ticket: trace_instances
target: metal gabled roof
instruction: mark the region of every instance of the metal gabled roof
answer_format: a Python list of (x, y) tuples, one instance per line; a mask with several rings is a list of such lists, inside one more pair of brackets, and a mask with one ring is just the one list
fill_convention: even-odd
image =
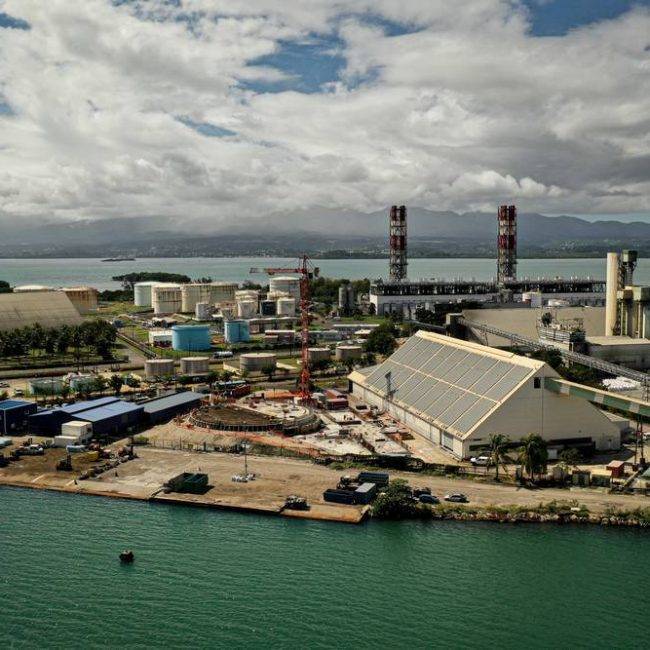
[(462, 438), (466, 438), (478, 424), (501, 404), (524, 382), (544, 366), (543, 362), (429, 332), (419, 332), (410, 338), (392, 355), (366, 375), (355, 373), (350, 378), (376, 393), (387, 396), (389, 381), (386, 376), (390, 374), (390, 400), (437, 426)]

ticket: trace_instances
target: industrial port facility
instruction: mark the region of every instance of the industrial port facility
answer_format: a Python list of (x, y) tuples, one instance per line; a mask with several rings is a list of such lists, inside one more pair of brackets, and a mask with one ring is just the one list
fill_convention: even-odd
[[(497, 257), (494, 279), (410, 279), (408, 272), (408, 212), (406, 206), (392, 206), (388, 215), (390, 249), (386, 277), (370, 281), (369, 292), (357, 294), (349, 281), (338, 286), (338, 304), (326, 308), (312, 299), (311, 290), (320, 272), (306, 256), (285, 267), (250, 269), (266, 277), (260, 285), (211, 280), (178, 283), (146, 280), (133, 285), (133, 303), (110, 319), (120, 341), (131, 353), (132, 368), (115, 383), (115, 395), (105, 396), (110, 373), (104, 372), (103, 390), (96, 391), (99, 369), (28, 377), (29, 389), (0, 402), (0, 432), (8, 441), (11, 457), (0, 459), (0, 479), (30, 465), (25, 457), (42, 453), (57, 460), (56, 473), (40, 472), (44, 484), (82, 467), (85, 481), (104, 472), (79, 456), (130, 440), (130, 459), (135, 438), (154, 449), (244, 454), (253, 449), (264, 455), (283, 453), (326, 464), (337, 461), (375, 464), (385, 468), (468, 473), (488, 467), (494, 436), (503, 436), (512, 455), (531, 435), (541, 441), (551, 465), (572, 452), (587, 463), (596, 458), (597, 469), (551, 470), (549, 481), (573, 481), (618, 490), (622, 486), (636, 493), (647, 489), (644, 445), (650, 383), (650, 289), (633, 283), (637, 254), (632, 249), (608, 254), (606, 278), (520, 278), (517, 271), (517, 208), (503, 204), (496, 214)], [(36, 325), (46, 328), (77, 327), (103, 315), (96, 290), (86, 287), (58, 288), (27, 284), (0, 296), (0, 333)], [(359, 507), (357, 520), (379, 492), (372, 482), (355, 484), (356, 496), (345, 481), (309, 498), (320, 507), (333, 501)], [(557, 363), (558, 354), (565, 368), (588, 367), (595, 374), (587, 384), (567, 379)], [(173, 464), (177, 476), (197, 477), (207, 495), (212, 488), (201, 473)], [(302, 509), (304, 498), (289, 494), (281, 509)], [(380, 352), (370, 345), (377, 332), (392, 339)], [(254, 481), (247, 471), (233, 476), (233, 484)], [(240, 488), (220, 486), (234, 499)], [(159, 487), (178, 484), (170, 474)], [(119, 394), (128, 378), (128, 391)]]

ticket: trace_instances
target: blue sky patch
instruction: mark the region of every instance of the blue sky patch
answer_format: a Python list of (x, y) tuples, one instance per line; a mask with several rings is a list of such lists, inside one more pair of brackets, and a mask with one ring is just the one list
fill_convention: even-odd
[(343, 46), (342, 42), (336, 37), (325, 38), (313, 36), (307, 42), (280, 41), (278, 51), (258, 58), (250, 62), (250, 66), (264, 66), (276, 68), (286, 74), (288, 78), (284, 80), (272, 82), (254, 80), (241, 82), (242, 87), (258, 92), (280, 92), (288, 90), (294, 90), (306, 93), (312, 93), (319, 92), (323, 84), (338, 80), (340, 72), (344, 68), (346, 63), (345, 58), (338, 53)]
[(197, 122), (185, 116), (181, 116), (175, 118), (184, 125), (207, 137), (224, 137), (237, 135), (235, 131), (206, 122)]
[(0, 12), (0, 28), (4, 28), (17, 29), (27, 30), (31, 29), (30, 24), (26, 21), (22, 19), (13, 17), (6, 13)]
[(532, 34), (539, 37), (550, 36), (564, 36), (572, 29), (586, 25), (616, 18), (636, 6), (650, 6), (650, 0), (522, 0), (530, 12), (532, 24)]

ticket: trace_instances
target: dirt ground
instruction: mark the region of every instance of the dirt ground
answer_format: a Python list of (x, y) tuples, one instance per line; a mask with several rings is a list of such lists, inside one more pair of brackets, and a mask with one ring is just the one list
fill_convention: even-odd
[[(261, 456), (248, 456), (248, 471), (257, 474), (257, 480), (249, 483), (234, 483), (230, 477), (244, 472), (244, 457), (240, 455), (196, 452), (141, 447), (137, 449), (139, 457), (103, 474), (97, 479), (74, 482), (75, 473), (57, 472), (52, 468), (61, 450), (48, 450), (46, 457), (30, 457), (0, 471), (0, 483), (56, 488), (70, 491), (145, 499), (150, 498), (168, 479), (183, 471), (208, 473), (211, 489), (204, 495), (170, 495), (164, 498), (176, 501), (192, 501), (209, 506), (232, 507), (277, 513), (287, 496), (293, 494), (306, 497), (313, 506), (324, 510), (323, 519), (360, 518), (360, 507), (326, 505), (321, 496), (326, 488), (335, 486), (342, 472), (304, 460)], [(441, 497), (450, 492), (464, 492), (472, 505), (535, 505), (553, 500), (575, 500), (593, 512), (602, 512), (607, 506), (625, 509), (650, 506), (650, 498), (640, 496), (607, 494), (605, 490), (577, 488), (532, 490), (515, 486), (390, 471), (391, 478), (405, 478), (414, 487), (430, 487), (435, 494)]]

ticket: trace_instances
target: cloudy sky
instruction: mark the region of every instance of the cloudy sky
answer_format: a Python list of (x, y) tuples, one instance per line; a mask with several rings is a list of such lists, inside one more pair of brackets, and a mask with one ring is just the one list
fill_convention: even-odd
[(437, 209), (493, 211), (499, 202), (514, 202), (523, 210), (553, 214), (618, 215), (650, 219), (650, 0), (141, 0), (0, 0), (0, 216), (18, 223), (25, 218), (60, 219), (155, 216), (231, 223), (247, 217), (327, 206), (371, 212), (394, 202)]

